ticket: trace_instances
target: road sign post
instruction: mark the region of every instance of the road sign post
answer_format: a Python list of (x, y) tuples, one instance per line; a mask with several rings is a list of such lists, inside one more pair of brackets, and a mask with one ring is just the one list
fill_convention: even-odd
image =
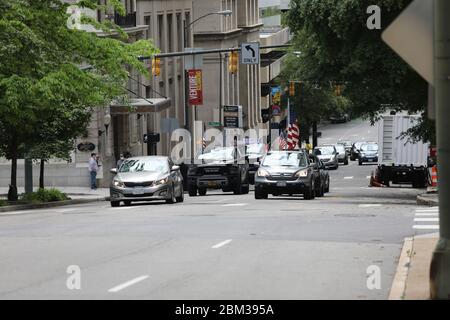
[(258, 65), (260, 61), (260, 46), (259, 42), (251, 42), (247, 43), (242, 43), (241, 46), (241, 63), (243, 64), (254, 65)]
[(430, 295), (432, 299), (450, 299), (450, 196), (450, 164), (448, 160), (450, 157), (450, 136), (448, 130), (450, 126), (450, 20), (448, 17), (450, 10), (450, 1), (446, 0), (435, 0), (434, 17), (435, 28), (434, 47), (435, 52), (434, 61), (434, 78), (436, 110), (436, 122), (438, 157), (439, 189), (439, 210), (440, 238), (433, 254), (430, 270)]

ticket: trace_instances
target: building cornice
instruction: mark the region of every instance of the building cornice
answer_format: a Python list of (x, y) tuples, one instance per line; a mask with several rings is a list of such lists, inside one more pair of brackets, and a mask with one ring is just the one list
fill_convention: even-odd
[(243, 30), (240, 28), (236, 28), (238, 29), (234, 29), (223, 32), (205, 32), (195, 33), (194, 36), (195, 41), (213, 41), (224, 40), (235, 37), (235, 36), (240, 34)]

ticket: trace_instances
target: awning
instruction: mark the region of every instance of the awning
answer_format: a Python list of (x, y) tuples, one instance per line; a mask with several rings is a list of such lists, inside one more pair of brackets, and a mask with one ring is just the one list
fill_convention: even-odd
[(162, 111), (171, 107), (171, 98), (150, 98), (148, 99), (130, 99), (129, 104), (122, 102), (116, 101), (112, 102), (110, 106), (111, 114), (122, 114), (137, 113), (142, 114), (149, 113), (153, 113)]

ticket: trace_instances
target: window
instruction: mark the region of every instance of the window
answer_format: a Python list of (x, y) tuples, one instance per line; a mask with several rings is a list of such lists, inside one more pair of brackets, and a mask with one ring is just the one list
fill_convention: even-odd
[(161, 51), (161, 52), (165, 52), (165, 48), (164, 33), (164, 22), (163, 15), (158, 15), (158, 31), (159, 47)]
[(173, 16), (172, 14), (168, 14), (167, 16), (168, 38), (168, 52), (173, 52)]
[(144, 19), (144, 24), (148, 26), (146, 32), (146, 39), (150, 39), (152, 38), (151, 29), (151, 16), (145, 16)]
[(177, 46), (176, 51), (183, 51), (183, 28), (182, 23), (181, 14), (178, 13), (176, 16), (176, 25), (177, 31), (176, 33), (178, 38), (177, 39)]

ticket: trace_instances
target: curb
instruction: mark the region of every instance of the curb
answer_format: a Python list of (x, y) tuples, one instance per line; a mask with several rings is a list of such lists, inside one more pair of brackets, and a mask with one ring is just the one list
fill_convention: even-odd
[(439, 205), (439, 201), (434, 199), (431, 199), (427, 197), (421, 196), (423, 195), (418, 195), (417, 198), (417, 205), (432, 206), (437, 206)]
[(411, 256), (413, 245), (413, 238), (405, 238), (404, 243), (397, 268), (391, 288), (388, 300), (404, 300), (404, 295), (406, 288), (406, 283), (408, 275), (411, 260)]
[(45, 203), (27, 204), (22, 205), (10, 206), (0, 207), (0, 216), (2, 212), (20, 211), (23, 210), (37, 209), (50, 208), (70, 205), (81, 204), (99, 201), (104, 201), (107, 199), (104, 197), (98, 197), (100, 198), (84, 199), (77, 199), (62, 201)]

